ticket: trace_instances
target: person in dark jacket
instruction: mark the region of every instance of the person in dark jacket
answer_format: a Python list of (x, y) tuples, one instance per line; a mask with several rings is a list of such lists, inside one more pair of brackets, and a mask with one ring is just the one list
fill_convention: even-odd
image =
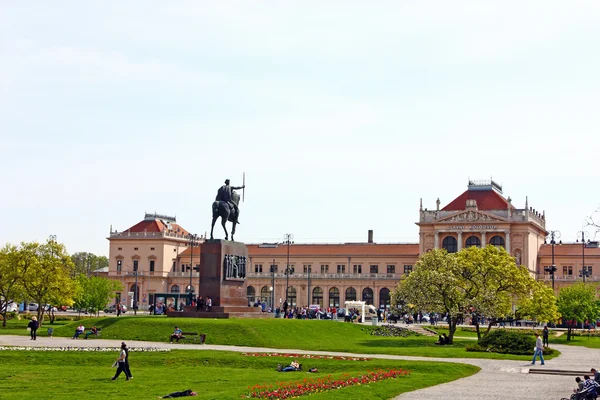
[(126, 363), (127, 353), (125, 349), (126, 349), (126, 344), (123, 342), (121, 345), (121, 350), (118, 357), (116, 362), (118, 367), (116, 373), (111, 379), (111, 380), (115, 380), (117, 379), (121, 372), (125, 372), (126, 377), (126, 381), (127, 380), (131, 379), (127, 370)]
[(36, 340), (36, 332), (39, 326), (39, 322), (38, 322), (36, 317), (34, 316), (33, 316), (28, 324), (28, 328), (30, 329), (30, 333), (31, 337), (30, 340)]
[(173, 398), (191, 396), (197, 396), (197, 393), (189, 389), (184, 391), (178, 392), (174, 392), (162, 397), (163, 398)]
[(123, 343), (121, 344), (126, 346), (125, 349), (124, 349), (126, 353), (125, 364), (125, 369), (124, 371), (129, 378), (129, 379), (133, 379), (130, 369), (129, 358), (129, 352), (130, 350), (126, 345), (125, 342), (121, 342)]

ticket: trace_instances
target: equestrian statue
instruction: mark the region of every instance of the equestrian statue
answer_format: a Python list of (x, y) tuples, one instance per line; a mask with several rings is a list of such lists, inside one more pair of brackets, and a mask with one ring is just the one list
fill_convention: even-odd
[(216, 198), (212, 205), (212, 218), (211, 233), (210, 240), (214, 239), (213, 234), (214, 226), (217, 218), (221, 217), (221, 224), (225, 232), (225, 240), (228, 240), (229, 237), (225, 222), (229, 221), (233, 224), (231, 235), (231, 239), (234, 240), (234, 236), (236, 229), (236, 225), (239, 224), (239, 206), (240, 196), (234, 190), (244, 189), (245, 185), (238, 187), (230, 186), (230, 180), (226, 178), (225, 184), (218, 189)]

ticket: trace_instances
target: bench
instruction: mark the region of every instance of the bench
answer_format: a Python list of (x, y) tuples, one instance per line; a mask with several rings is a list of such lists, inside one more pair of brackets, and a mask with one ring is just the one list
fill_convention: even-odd
[(97, 328), (97, 332), (94, 334), (90, 334), (91, 330), (86, 330), (84, 334), (81, 334), (85, 337), (83, 338), (86, 339), (90, 336), (100, 337), (102, 329), (101, 328)]
[(189, 340), (195, 342), (197, 342), (199, 338), (200, 340), (200, 344), (205, 344), (206, 336), (206, 334), (201, 334), (197, 332), (182, 332), (182, 337), (181, 335), (180, 341), (185, 340)]

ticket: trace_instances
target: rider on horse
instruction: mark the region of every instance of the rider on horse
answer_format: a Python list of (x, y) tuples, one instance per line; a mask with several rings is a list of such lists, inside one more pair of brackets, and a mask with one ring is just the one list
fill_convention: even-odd
[(235, 223), (239, 224), (239, 208), (237, 204), (233, 200), (232, 191), (235, 190), (244, 189), (245, 186), (239, 187), (230, 186), (230, 180), (226, 179), (224, 185), (219, 188), (215, 201), (223, 201), (227, 203), (236, 213), (236, 219)]

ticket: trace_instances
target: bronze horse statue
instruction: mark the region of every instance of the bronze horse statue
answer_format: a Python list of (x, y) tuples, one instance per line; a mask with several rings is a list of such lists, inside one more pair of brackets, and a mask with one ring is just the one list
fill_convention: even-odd
[[(214, 240), (213, 233), (215, 223), (218, 217), (221, 217), (221, 224), (225, 232), (225, 240), (228, 240), (228, 232), (226, 226), (226, 221), (232, 222), (233, 228), (232, 226), (231, 239), (233, 242), (234, 238), (234, 234), (235, 234), (238, 215), (238, 211), (227, 202), (225, 201), (217, 200), (212, 203), (212, 220), (210, 240)], [(240, 196), (236, 192), (232, 190), (232, 194), (231, 198), (233, 203), (237, 206), (239, 204)]]

